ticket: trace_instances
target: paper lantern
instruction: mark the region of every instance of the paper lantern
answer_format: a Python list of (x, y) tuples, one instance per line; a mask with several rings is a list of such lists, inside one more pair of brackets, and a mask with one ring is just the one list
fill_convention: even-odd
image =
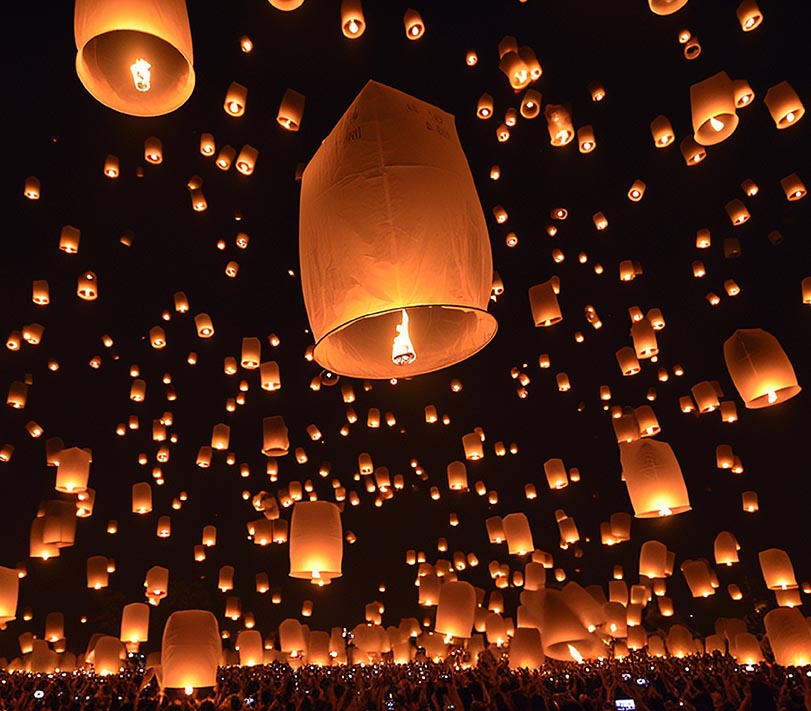
[(365, 30), (366, 25), (361, 3), (361, 0), (341, 0), (340, 13), (341, 11), (341, 25), (344, 36), (351, 39), (355, 39), (361, 36)]
[(746, 32), (753, 30), (759, 26), (763, 20), (763, 16), (759, 8), (756, 0), (742, 0), (736, 10), (736, 14), (742, 30)]
[(202, 610), (183, 610), (174, 612), (167, 619), (162, 638), (161, 659), (162, 687), (173, 689), (181, 688), (187, 691), (197, 688), (215, 687), (217, 683), (217, 669), (223, 651), (216, 618), (211, 612)]
[(552, 280), (530, 287), (529, 294), (530, 306), (534, 323), (536, 327), (554, 325), (563, 319)]
[(793, 125), (804, 115), (804, 107), (793, 87), (786, 80), (768, 89), (764, 101), (778, 129), (783, 129)]
[(409, 40), (417, 40), (423, 36), (425, 29), (423, 20), (419, 12), (409, 7), (405, 12), (404, 17), (404, 23), (406, 35)]
[(738, 541), (732, 533), (727, 531), (722, 531), (717, 534), (714, 543), (714, 552), (715, 560), (717, 565), (730, 565), (739, 562), (738, 552), (740, 548)]
[(122, 2), (106, 0), (76, 0), (74, 16), (74, 33), (77, 50), (76, 69), (78, 77), (89, 93), (101, 103), (117, 111), (134, 116), (155, 116), (169, 113), (184, 104), (193, 91), (195, 80), (191, 34), (185, 0), (126, 0)]
[(565, 466), (563, 460), (558, 458), (554, 458), (546, 461), (543, 465), (548, 484), (550, 489), (560, 489), (568, 486), (568, 478)]
[(527, 517), (523, 512), (507, 514), (502, 520), (502, 524), (508, 545), (509, 553), (519, 555), (525, 555), (534, 549), (532, 534)]
[(731, 136), (738, 124), (738, 118), (735, 112), (735, 97), (732, 82), (726, 72), (721, 71), (702, 81), (690, 86), (690, 93), (692, 120), (695, 141), (702, 146), (717, 144)]
[(632, 442), (619, 443), (622, 472), (636, 517), (647, 518), (682, 513), (691, 509), (687, 490), (678, 461), (669, 444), (648, 438)]
[(235, 647), (239, 653), (239, 665), (249, 667), (263, 663), (263, 641), (261, 633), (257, 630), (253, 629), (246, 629), (239, 632), (237, 636)]
[(691, 655), (695, 652), (695, 647), (692, 634), (687, 628), (682, 625), (676, 624), (671, 626), (667, 634), (666, 643), (670, 656), (680, 658)]
[[(539, 115), (541, 107), (542, 99), (541, 93), (534, 89), (528, 88), (522, 97), (520, 109), (521, 116), (527, 119), (534, 119)], [(491, 169), (491, 179), (498, 179), (493, 177)], [(500, 178), (500, 169), (498, 172)]]
[(18, 601), (19, 581), (18, 570), (0, 566), (0, 626), (5, 627), (6, 623), (16, 619), (16, 610)]
[[(235, 164), (237, 171), (246, 176), (253, 174), (258, 156), (258, 149), (248, 144), (244, 144), (240, 150), (239, 154), (237, 155)], [(235, 261), (228, 264), (237, 266), (230, 275), (227, 268), (226, 273), (230, 276), (235, 276), (238, 265)]]
[(31, 200), (36, 200), (40, 198), (41, 194), (41, 189), (40, 180), (35, 176), (30, 176), (25, 179), (24, 186), (24, 191), (23, 193), (25, 197)]
[(302, 120), (305, 102), (305, 96), (294, 90), (289, 88), (285, 90), (278, 112), (276, 120), (283, 128), (294, 132), (299, 130)]
[(792, 174), (780, 180), (780, 184), (788, 201), (796, 201), (802, 199), (807, 193), (807, 189), (802, 181), (796, 173), (792, 173)]
[(772, 548), (759, 552), (758, 557), (765, 583), (769, 590), (784, 590), (798, 587), (792, 563), (786, 551), (780, 549)]
[[(592, 152), (596, 147), (596, 141), (593, 128), (591, 125), (584, 125), (578, 129), (576, 134), (577, 138), (579, 152), (584, 154)], [(603, 228), (598, 226), (598, 230)]]
[[(461, 361), (484, 347), (494, 335), (497, 323), (486, 310), (490, 295), (492, 264), (486, 226), (465, 157), (456, 138), (452, 117), (421, 101), (383, 85), (369, 82), (309, 163), (302, 178), (300, 221), (301, 277), (305, 303), (315, 339), (314, 360), (335, 373), (368, 378), (404, 377), (429, 372)], [(427, 129), (422, 111), (435, 117)]]
[(247, 99), (247, 88), (240, 83), (233, 81), (229, 86), (226, 93), (223, 106), (225, 111), (231, 116), (238, 117), (244, 115)]
[(100, 676), (104, 676), (112, 674), (118, 674), (122, 669), (126, 655), (125, 648), (119, 639), (109, 635), (102, 635), (95, 643), (92, 654), (92, 661), (95, 673)]
[(269, 0), (270, 4), (275, 8), (284, 11), (292, 11), (298, 8), (303, 4), (304, 0)]
[(463, 581), (453, 581), (442, 584), (440, 590), (436, 616), (435, 630), (440, 633), (462, 638), (467, 638), (471, 636), (474, 620), (476, 605), (476, 595), (475, 590), (471, 584)]
[(750, 214), (744, 203), (738, 199), (733, 199), (724, 206), (733, 226), (740, 226), (749, 220)]
[(551, 104), (547, 104), (544, 113), (550, 138), (551, 146), (560, 147), (570, 143), (576, 134), (572, 123), (571, 115), (567, 108), (561, 105)]
[(530, 72), (530, 68), (523, 57), (518, 51), (510, 50), (501, 55), (498, 66), (500, 70), (506, 75), (512, 88), (516, 91), (524, 90), (533, 80)]
[(745, 665), (752, 665), (762, 663), (764, 659), (759, 640), (752, 633), (746, 632), (740, 632), (735, 635), (734, 642), (734, 651), (733, 655), (737, 663)]
[(784, 667), (794, 666), (801, 667), (811, 664), (811, 632), (805, 619), (799, 610), (786, 608), (770, 610), (764, 617), (764, 625), (776, 663)]
[(98, 297), (98, 279), (95, 273), (91, 271), (86, 271), (79, 276), (77, 282), (77, 294), (81, 299), (89, 301), (94, 300)]
[(673, 14), (686, 5), (688, 0), (648, 0), (650, 10), (655, 14), (662, 16)]
[(658, 148), (663, 148), (673, 143), (675, 136), (672, 126), (668, 118), (663, 115), (659, 115), (650, 123), (650, 128), (654, 141), (654, 145)]
[(727, 368), (738, 392), (747, 408), (755, 409), (778, 404), (793, 397), (801, 391), (791, 363), (777, 339), (769, 333), (761, 329), (738, 329), (724, 344), (724, 356)]
[(86, 569), (87, 579), (87, 588), (98, 590), (107, 587), (108, 581), (107, 560), (106, 556), (92, 556), (87, 559)]
[(160, 566), (153, 566), (147, 571), (144, 585), (146, 589), (146, 593), (152, 603), (152, 598), (163, 598), (168, 594), (169, 578), (169, 572), (167, 568)]
[(132, 513), (145, 514), (152, 511), (152, 493), (150, 484), (147, 482), (140, 482), (132, 485)]
[(483, 458), (484, 454), (482, 438), (477, 432), (473, 432), (467, 434), (462, 437), (462, 443), (466, 459), (474, 461)]
[(509, 651), (509, 666), (511, 670), (526, 669), (538, 669), (544, 665), (545, 659), (540, 631), (535, 628), (518, 626), (510, 642)]
[(689, 587), (693, 597), (707, 597), (714, 594), (713, 577), (706, 560), (700, 559), (698, 560), (685, 560), (680, 567), (680, 569)]
[(666, 577), (667, 557), (667, 548), (662, 542), (651, 540), (643, 543), (640, 549), (639, 562), (639, 574), (650, 579)]
[(60, 451), (59, 462), (57, 469), (55, 488), (58, 491), (77, 494), (83, 492), (87, 489), (87, 485), (92, 457), (88, 450), (74, 447)]
[(270, 457), (275, 457), (287, 455), (289, 451), (290, 445), (287, 426), (282, 416), (263, 417), (263, 440), (262, 453)]
[(122, 614), (120, 636), (121, 641), (128, 644), (137, 644), (148, 640), (149, 618), (149, 606), (144, 603), (136, 602), (125, 605), (122, 609)]
[(454, 491), (466, 491), (468, 487), (467, 472), (465, 464), (461, 461), (455, 460), (447, 465), (448, 488)]
[(290, 525), (290, 577), (301, 578), (327, 582), (342, 575), (341, 567), (343, 544), (343, 536), (339, 509), (335, 504), (324, 501), (298, 502), (294, 507)]

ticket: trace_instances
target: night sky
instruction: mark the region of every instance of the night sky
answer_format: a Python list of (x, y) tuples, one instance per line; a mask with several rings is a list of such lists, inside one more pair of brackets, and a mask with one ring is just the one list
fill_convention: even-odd
[[(423, 550), (430, 563), (459, 551), (475, 554), (480, 564), (457, 575), (490, 592), (489, 561), (497, 560), (521, 571), (525, 561), (488, 542), (484, 519), (524, 510), (538, 549), (549, 552), (571, 581), (606, 586), (615, 565), (623, 565), (628, 586), (637, 581), (639, 546), (659, 539), (678, 555), (667, 585), (679, 621), (706, 635), (718, 616), (752, 616), (757, 607), (776, 605), (761, 576), (756, 553), (771, 546), (788, 550), (799, 582), (810, 578), (807, 486), (811, 307), (802, 303), (801, 280), (811, 274), (808, 198), (789, 203), (779, 181), (793, 172), (809, 182), (809, 118), (779, 131), (762, 100), (768, 88), (786, 79), (806, 104), (811, 96), (799, 3), (761, 0), (764, 22), (754, 32), (742, 32), (731, 0), (693, 0), (673, 16), (655, 16), (643, 0), (628, 2), (423, 2), (425, 36), (412, 43), (403, 32), (404, 2), (365, 1), (366, 32), (354, 41), (342, 36), (338, 0), (307, 0), (294, 12), (280, 12), (264, 0), (188, 4), (197, 84), (189, 101), (173, 113), (149, 119), (126, 116), (97, 103), (76, 77), (72, 2), (61, 2), (16, 4), (6, 41), (5, 232), (0, 269), (0, 337), (36, 322), (45, 327), (41, 344), (0, 350), (2, 387), (31, 377), (26, 408), (0, 410), (0, 445), (14, 445), (12, 460), (0, 464), (4, 509), (0, 522), (0, 565), (26, 565), (16, 620), (0, 633), (0, 655), (15, 656), (22, 631), (42, 636), (47, 612), (64, 611), (68, 649), (82, 651), (92, 631), (118, 635), (121, 605), (144, 600), (143, 576), (153, 564), (170, 569), (169, 595), (152, 612), (148, 650), (157, 649), (164, 620), (175, 609), (210, 608), (232, 633), (243, 624), (223, 618), (225, 595), (216, 588), (221, 565), (235, 566), (235, 593), (267, 636), (311, 599), (313, 630), (362, 623), (365, 603), (382, 601), (385, 625), (435, 612), (417, 605), (416, 568), (404, 564), (407, 549)], [(310, 387), (323, 368), (303, 357), (312, 340), (298, 276), (299, 165), (304, 165), (370, 78), (452, 113), (477, 188), (504, 292), (489, 304), (499, 332), (480, 354), (444, 370), (394, 383), (329, 377), (317, 392)], [(322, 589), (289, 577), (288, 545), (258, 546), (247, 538), (246, 523), (260, 517), (242, 492), (274, 494), (292, 481), (310, 480), (319, 499), (333, 500), (332, 478), (359, 493), (360, 506), (345, 506), (341, 522), (358, 540), (344, 546), (343, 576)], [(651, 405), (681, 465), (692, 503), (691, 512), (658, 520), (633, 519), (631, 541), (601, 546), (599, 525), (616, 512), (633, 512), (621, 475), (617, 439), (598, 392), (606, 384), (617, 407)], [(46, 466), (45, 442), (50, 436), (93, 451), (89, 486), (97, 491), (93, 516), (77, 522), (76, 543), (51, 561), (29, 558), (29, 531), (41, 501), (68, 498), (54, 490), (55, 467)], [(805, 390), (786, 403), (747, 411), (724, 365), (723, 342), (738, 328), (764, 328), (780, 340)], [(533, 48), (544, 70), (535, 87), (547, 102), (569, 106), (575, 127), (593, 125), (597, 150), (581, 155), (575, 142), (554, 149), (544, 119), (519, 119), (506, 144), (495, 137), (504, 112), (521, 101), (498, 66), (498, 44), (506, 34)], [(730, 139), (708, 148), (706, 160), (688, 168), (677, 143), (692, 132), (689, 86), (722, 70), (749, 83), (756, 95)], [(643, 361), (639, 375), (622, 377), (614, 353), (631, 344), (629, 307), (660, 308), (667, 326), (658, 332), (659, 362)], [(679, 399), (704, 380), (716, 382), (737, 407), (738, 422), (680, 412)], [(243, 336), (262, 340), (262, 359), (280, 363), (282, 390), (262, 391), (257, 370), (224, 374), (223, 360), (239, 356)], [(198, 150), (203, 131), (238, 149), (246, 143), (260, 149), (253, 176), (220, 170)], [(554, 276), (560, 277), (563, 322), (547, 328), (534, 328), (527, 289)], [(363, 481), (353, 481), (361, 451), (404, 479), (404, 488), (378, 507)], [(262, 418), (282, 414), (290, 430), (291, 454), (279, 460), (278, 482), (269, 480), (262, 448)], [(445, 466), (464, 455), (460, 438), (479, 426), (486, 435), (484, 459), (467, 463), (470, 492), (449, 492)], [(709, 599), (693, 599), (678, 567), (684, 560), (705, 557), (716, 570), (721, 587)], [(217, 451), (208, 470), (194, 464), (216, 423), (230, 424), (235, 466)], [(275, 122), (280, 100), (288, 87), (307, 96), (301, 129), (290, 133)], [(117, 561), (108, 589), (87, 590), (84, 564), (94, 554)], [(727, 529), (741, 542), (739, 565), (714, 566), (713, 539)], [(581, 480), (551, 492), (542, 465), (552, 457), (580, 470)], [(237, 119), (223, 111), (225, 92), (233, 80), (249, 88), (246, 113)], [(669, 117), (677, 136), (673, 146), (655, 149), (648, 125), (659, 113)], [(130, 485), (151, 481), (154, 511), (142, 516), (131, 513)], [(559, 508), (575, 519), (582, 541), (562, 550), (554, 513)], [(717, 444), (730, 444), (745, 468), (739, 476), (715, 467)], [(151, 423), (169, 411), (177, 443), (153, 442)], [(98, 276), (98, 300), (77, 298), (77, 277), (89, 269)], [(218, 543), (195, 563), (192, 551), (207, 524), (216, 525)], [(200, 175), (209, 209), (194, 213), (185, 183)], [(82, 231), (78, 254), (59, 251), (59, 233), (66, 224)], [(701, 41), (701, 56), (688, 62), (677, 36), (686, 27)], [(734, 197), (745, 202), (752, 219), (734, 227), (723, 208)], [(352, 384), (358, 421), (342, 436), (347, 414), (340, 387)], [(146, 164), (143, 141), (152, 135), (163, 141), (163, 164)], [(395, 426), (366, 427), (368, 408), (394, 413)], [(133, 364), (147, 384), (144, 403), (129, 400)], [(494, 96), (495, 118), (477, 119), (476, 102), (484, 91)], [(644, 272), (626, 284), (617, 277), (621, 260), (636, 260)], [(198, 339), (192, 316), (209, 313), (216, 335)], [(255, 573), (265, 571), (282, 604), (255, 590)], [(32, 280), (51, 286), (48, 306), (32, 303)], [(40, 200), (23, 197), (24, 180), (33, 174), (42, 182)], [(107, 154), (119, 156), (121, 176), (111, 180), (102, 173)], [(760, 511), (742, 511), (741, 491), (758, 491)], [(158, 486), (153, 476), (159, 446), (171, 449)], [(432, 403), (450, 424), (426, 424), (423, 408)], [(514, 616), (521, 588), (504, 589), (507, 615)], [(646, 611), (649, 631), (670, 623), (657, 615), (655, 600)], [(648, 185), (640, 203), (625, 197), (636, 178)], [(161, 324), (167, 347), (152, 349), (148, 331)], [(171, 538), (156, 537), (158, 516), (171, 515)], [(604, 326), (596, 331), (585, 319), (584, 307), (593, 304)], [(180, 290), (188, 296), (190, 313), (175, 313), (173, 297)], [(472, 489), (477, 480), (499, 495), (495, 506)], [(709, 249), (696, 249), (695, 233), (706, 227), (713, 237)], [(738, 238), (742, 255), (725, 259), (723, 241)], [(594, 103), (587, 86), (597, 79), (605, 88), (605, 100)], [(245, 404), (225, 410), (245, 380)], [(517, 454), (495, 455), (498, 442), (517, 444)], [(530, 377), (523, 399), (512, 368)], [(504, 206), (510, 219), (497, 225), (491, 208)], [(701, 259), (708, 274), (694, 279), (691, 262)], [(556, 374), (567, 373), (572, 389), (559, 392)], [(729, 582), (744, 590), (743, 601), (729, 599)], [(733, 278), (742, 292), (728, 297), (723, 283)], [(115, 434), (134, 414), (140, 429)], [(597, 231), (591, 216), (601, 210), (609, 222)], [(740, 186), (747, 178), (760, 188), (752, 198)], [(45, 431), (38, 439), (25, 429), (32, 419)], [(305, 430), (315, 423), (324, 436), (313, 442)], [(250, 235), (246, 250), (235, 245), (238, 231)], [(569, 210), (564, 222), (549, 217), (558, 206)], [(189, 498), (178, 511), (170, 506), (183, 490)], [(244, 34), (255, 44), (251, 54), (240, 50)], [(538, 499), (526, 500), (524, 485), (537, 487)], [(296, 463), (295, 447), (306, 449), (308, 462)], [(471, 48), (479, 54), (475, 67), (464, 62)], [(224, 271), (231, 260), (240, 265), (233, 279)], [(549, 354), (551, 368), (539, 368), (540, 354)], [(447, 538), (448, 553), (437, 551), (437, 538)], [(118, 521), (118, 534), (106, 534), (109, 520)]]

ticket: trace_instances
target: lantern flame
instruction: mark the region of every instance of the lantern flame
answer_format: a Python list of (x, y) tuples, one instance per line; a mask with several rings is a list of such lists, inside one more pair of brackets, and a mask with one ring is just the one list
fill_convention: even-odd
[(394, 338), (392, 349), (392, 362), (397, 365), (407, 365), (413, 363), (416, 358), (416, 354), (408, 332), (408, 326), (409, 318), (405, 309), (402, 309), (402, 319), (400, 324), (395, 327), (397, 334)]
[(769, 403), (775, 403), (778, 399), (778, 397), (775, 391), (771, 390), (769, 390), (767, 394), (767, 399)]
[(711, 117), (709, 120), (710, 125), (714, 131), (719, 132), (724, 129), (724, 122), (715, 117)]
[(576, 662), (581, 663), (584, 661), (583, 657), (577, 649), (572, 644), (567, 644), (568, 649), (572, 657)]
[(142, 58), (137, 58), (130, 68), (136, 90), (140, 92), (148, 92), (151, 88), (151, 64), (146, 60)]

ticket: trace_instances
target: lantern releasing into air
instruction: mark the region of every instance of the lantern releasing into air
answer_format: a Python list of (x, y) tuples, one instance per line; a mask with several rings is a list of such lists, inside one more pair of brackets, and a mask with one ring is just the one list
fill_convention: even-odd
[(117, 111), (134, 116), (156, 116), (169, 113), (183, 105), (193, 91), (195, 80), (191, 34), (185, 0), (76, 0), (74, 17), (74, 33), (77, 50), (76, 69), (78, 77), (87, 90), (101, 103)]
[(217, 686), (217, 669), (222, 653), (222, 648), (217, 620), (211, 612), (202, 610), (183, 610), (174, 612), (168, 617), (163, 633), (161, 655), (162, 679), (162, 687), (190, 689)]
[(342, 560), (343, 538), (339, 507), (334, 504), (324, 501), (304, 501), (296, 503), (291, 520), (289, 537), (290, 543), (290, 577), (327, 582), (342, 575), (341, 566)]
[[(316, 344), (313, 354), (318, 363), (335, 373), (364, 378), (401, 378), (434, 371), (465, 359), (482, 349), (496, 333), (496, 320), (487, 312), (493, 271), (486, 226), (467, 162), (458, 141), (451, 115), (383, 84), (369, 81), (304, 170), (301, 191), (300, 230), (301, 277), (305, 303)], [(423, 115), (432, 117), (427, 127)]]
[(738, 329), (724, 344), (724, 357), (730, 376), (747, 408), (753, 409), (766, 407), (783, 402), (797, 395), (801, 390), (789, 358), (776, 338), (771, 334), (762, 329)]

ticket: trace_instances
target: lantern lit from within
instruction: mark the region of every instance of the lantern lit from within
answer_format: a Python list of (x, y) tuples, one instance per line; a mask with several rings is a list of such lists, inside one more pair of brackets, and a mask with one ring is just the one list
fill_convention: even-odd
[(778, 129), (783, 129), (793, 125), (804, 115), (804, 107), (795, 90), (786, 80), (768, 89), (764, 101)]
[(666, 443), (649, 438), (619, 443), (622, 472), (636, 517), (641, 518), (648, 518), (671, 515), (685, 512), (691, 509), (687, 490), (678, 461), (671, 447)]
[(695, 141), (703, 146), (716, 144), (731, 136), (738, 124), (738, 118), (735, 112), (735, 99), (732, 81), (724, 71), (717, 73), (702, 81), (690, 86), (692, 121)]
[[(496, 321), (486, 312), (493, 272), (486, 227), (467, 163), (455, 138), (452, 117), (401, 92), (371, 81), (356, 99), (306, 168), (302, 180), (300, 220), (300, 249), (304, 297), (315, 340), (314, 359), (324, 367), (336, 373), (357, 377), (398, 378), (429, 372), (460, 361), (481, 349), (495, 335)], [(410, 337), (422, 346), (418, 359), (413, 349), (392, 349), (393, 315), (401, 319), (406, 308)], [(413, 105), (432, 113), (443, 134), (425, 130), (424, 121), (406, 107)], [(362, 131), (363, 136), (372, 135), (380, 150), (368, 151), (364, 141), (344, 141), (345, 132)], [(442, 214), (443, 240), (438, 240), (433, 214)], [(393, 210), (381, 191), (401, 195), (394, 203), (403, 207)], [(380, 206), (380, 210), (355, 210), (359, 200)], [(338, 216), (342, 228), (335, 232), (333, 218)], [(370, 174), (380, 174), (380, 180), (369, 180)], [(405, 358), (399, 366), (393, 356)], [(341, 273), (336, 281), (328, 275)]]
[(78, 77), (87, 90), (101, 103), (117, 111), (134, 116), (154, 116), (166, 114), (180, 107), (191, 95), (195, 81), (191, 33), (185, 0), (108, 2), (96, 0), (78, 0), (75, 5), (74, 32), (77, 50), (76, 69)]

